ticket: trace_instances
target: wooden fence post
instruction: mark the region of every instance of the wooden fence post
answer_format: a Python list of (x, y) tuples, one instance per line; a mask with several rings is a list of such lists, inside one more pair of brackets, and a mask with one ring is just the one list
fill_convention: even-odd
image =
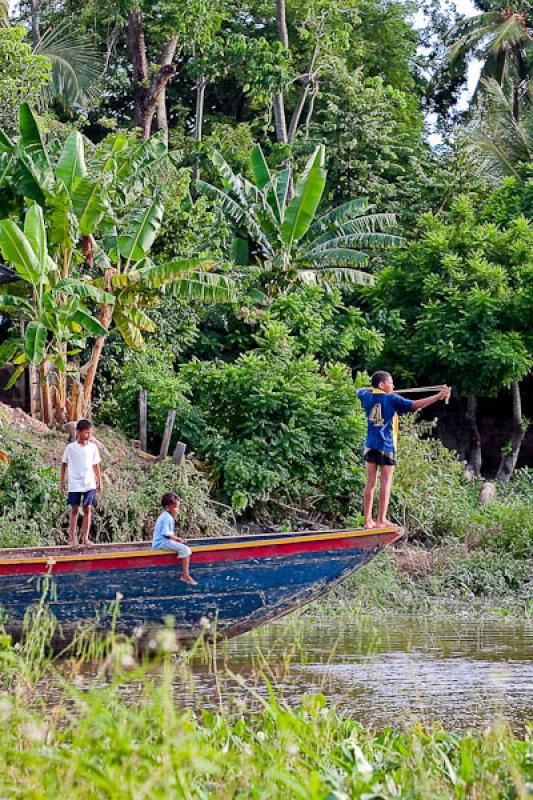
[(174, 423), (176, 415), (176, 410), (170, 410), (168, 413), (161, 445), (159, 457), (162, 460), (167, 457)]
[(186, 444), (182, 442), (178, 441), (176, 444), (173, 455), (173, 462), (177, 465), (181, 465), (184, 460), (186, 449)]
[(147, 395), (146, 390), (141, 388), (139, 392), (139, 423), (140, 435), (139, 433), (140, 448), (142, 451), (147, 452)]

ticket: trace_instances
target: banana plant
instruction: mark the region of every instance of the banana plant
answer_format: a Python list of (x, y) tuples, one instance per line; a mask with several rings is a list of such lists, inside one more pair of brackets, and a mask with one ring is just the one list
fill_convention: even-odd
[(66, 291), (80, 282), (72, 276), (75, 253), (81, 251), (92, 275), (98, 269), (102, 274), (83, 283), (105, 293), (104, 301), (93, 298), (99, 306), (99, 327), (89, 361), (80, 369), (80, 380), (72, 383), (76, 400), (69, 412), (73, 418), (89, 413), (94, 382), (106, 336), (113, 324), (129, 347), (143, 347), (143, 334), (154, 329), (147, 312), (157, 304), (162, 291), (205, 302), (231, 301), (236, 295), (234, 283), (224, 276), (212, 272), (213, 262), (205, 259), (185, 259), (157, 265), (150, 260), (149, 253), (161, 226), (164, 210), (162, 192), (165, 169), (168, 165), (166, 145), (156, 138), (133, 145), (125, 134), (119, 134), (106, 140), (87, 159), (83, 137), (75, 130), (68, 136), (58, 158), (54, 160), (48, 151), (34, 116), (26, 104), (20, 108), (19, 136), (16, 143), (0, 132), (0, 155), (9, 161), (5, 179), (17, 195), (41, 205), (48, 227), (50, 248), (60, 271), (61, 285)]
[(77, 131), (72, 131), (67, 138), (58, 157), (53, 158), (41, 134), (37, 121), (28, 105), (22, 103), (19, 113), (19, 134), (14, 142), (0, 130), (0, 188), (6, 189), (22, 201), (29, 200), (36, 202), (44, 209), (50, 233), (50, 246), (61, 265), (63, 277), (68, 277), (72, 266), (72, 255), (78, 247), (83, 247), (87, 263), (91, 263), (91, 238), (102, 223), (114, 220), (132, 200), (143, 196), (144, 192), (152, 193), (158, 170), (167, 157), (166, 145), (158, 139), (133, 144), (125, 134), (119, 133), (98, 146), (87, 160), (84, 137)]
[[(148, 315), (149, 310), (159, 305), (162, 293), (169, 292), (176, 296), (207, 303), (232, 302), (237, 298), (237, 287), (231, 278), (211, 271), (215, 265), (212, 260), (200, 258), (177, 259), (166, 263), (157, 264), (152, 261), (149, 254), (162, 222), (163, 214), (163, 203), (157, 193), (155, 197), (129, 212), (108, 232), (103, 247), (95, 247), (95, 258), (104, 274), (95, 281), (95, 286), (113, 295), (113, 303), (103, 303), (100, 307), (99, 322), (107, 332), (113, 324), (127, 345), (134, 349), (140, 349), (144, 346), (143, 334), (155, 331), (155, 325)], [(105, 341), (105, 334), (96, 338), (89, 361), (82, 370), (85, 376), (83, 390), (79, 392), (82, 404), (81, 412), (87, 414), (90, 408), (93, 386)]]
[(100, 303), (114, 303), (114, 296), (89, 282), (71, 278), (63, 279), (60, 266), (49, 254), (43, 210), (36, 202), (26, 212), (23, 230), (11, 219), (0, 220), (0, 253), (21, 280), (1, 286), (0, 310), (26, 323), (24, 336), (9, 339), (0, 346), (0, 365), (11, 364), (15, 367), (7, 386), (11, 387), (27, 367), (39, 369), (41, 388), (41, 405), (44, 422), (52, 422), (52, 412), (50, 386), (51, 368), (56, 377), (56, 392), (60, 394), (62, 381), (56, 376), (64, 376), (67, 368), (65, 355), (69, 347), (82, 347), (90, 336), (105, 335), (105, 329), (92, 313), (85, 301)]
[(221, 177), (222, 189), (200, 180), (196, 183), (199, 190), (218, 203), (235, 230), (233, 257), (237, 264), (248, 265), (254, 258), (263, 269), (265, 282), (272, 293), (285, 290), (290, 285), (298, 282), (343, 285), (351, 283), (369, 284), (373, 277), (359, 268), (368, 261), (368, 251), (398, 246), (403, 239), (384, 231), (395, 224), (394, 214), (376, 212), (366, 199), (354, 199), (321, 215), (316, 215), (326, 186), (325, 149), (323, 145), (317, 147), (298, 178), (293, 192), (294, 175), (291, 165), (275, 172), (270, 170), (261, 147), (257, 144), (252, 150), (250, 160), (253, 182), (234, 172), (218, 151), (211, 158)]

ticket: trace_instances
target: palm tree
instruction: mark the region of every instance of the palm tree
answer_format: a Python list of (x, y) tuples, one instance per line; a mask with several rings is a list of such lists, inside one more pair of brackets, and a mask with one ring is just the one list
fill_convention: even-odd
[(505, 93), (501, 86), (493, 79), (485, 79), (483, 83), (484, 109), (467, 132), (466, 145), (481, 174), (497, 180), (510, 175), (518, 175), (518, 168), (521, 164), (533, 161), (533, 108), (531, 104), (523, 100), (521, 112), (517, 118), (513, 111), (513, 102)]
[(88, 38), (69, 31), (69, 23), (65, 22), (56, 28), (48, 28), (35, 46), (33, 52), (44, 57), (50, 62), (52, 69), (51, 80), (45, 90), (47, 98), (58, 101), (66, 108), (87, 107), (98, 99), (101, 88), (101, 80), (104, 70), (104, 59), (98, 51), (94, 42)]
[[(56, 100), (66, 108), (71, 109), (77, 106), (86, 107), (98, 99), (100, 91), (100, 84), (104, 69), (104, 59), (97, 49), (95, 43), (88, 38), (71, 32), (69, 22), (65, 22), (54, 28), (48, 28), (41, 37), (38, 22), (34, 20), (33, 38), (34, 42), (33, 54), (44, 56), (50, 63), (52, 70), (50, 82), (45, 90), (46, 100)], [(9, 0), (0, 0), (0, 27), (9, 27)]]
[(530, 7), (519, 7), (505, 6), (483, 12), (465, 20), (457, 27), (454, 33), (455, 41), (449, 51), (449, 57), (452, 61), (462, 54), (470, 54), (483, 61), (480, 79), (492, 78), (502, 86), (509, 80), (512, 86), (512, 107), (515, 120), (519, 119), (521, 98), (528, 92), (533, 48), (533, 33)]
[(351, 283), (370, 283), (373, 277), (359, 268), (368, 260), (368, 251), (399, 245), (402, 239), (382, 231), (395, 223), (394, 214), (375, 213), (366, 199), (354, 199), (317, 217), (317, 211), (326, 185), (325, 150), (323, 144), (317, 147), (296, 183), (293, 196), (289, 198), (289, 188), (293, 182), (293, 169), (289, 166), (275, 172), (270, 170), (260, 146), (255, 145), (250, 159), (254, 182), (234, 173), (219, 152), (214, 152), (212, 159), (221, 176), (223, 189), (201, 181), (196, 182), (198, 190), (218, 202), (235, 231), (234, 260), (242, 265), (255, 261), (262, 269), (264, 282), (273, 294), (297, 282), (344, 285)]
[(0, 27), (7, 27), (9, 24), (9, 0), (0, 0)]

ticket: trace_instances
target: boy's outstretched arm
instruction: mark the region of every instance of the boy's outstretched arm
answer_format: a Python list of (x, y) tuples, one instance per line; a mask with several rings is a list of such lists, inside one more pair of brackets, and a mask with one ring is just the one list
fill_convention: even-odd
[(416, 411), (427, 407), (441, 400), (449, 398), (451, 390), (449, 387), (445, 386), (439, 393), (430, 397), (425, 398), (417, 400), (413, 402), (412, 411)]

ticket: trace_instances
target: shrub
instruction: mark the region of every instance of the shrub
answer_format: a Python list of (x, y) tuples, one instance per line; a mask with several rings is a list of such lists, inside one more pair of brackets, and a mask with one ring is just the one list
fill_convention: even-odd
[(355, 486), (360, 491), (363, 481), (361, 454), (365, 423), (356, 401), (352, 382), (345, 365), (332, 364), (322, 371), (317, 361), (310, 357), (294, 355), (288, 330), (280, 322), (269, 322), (256, 338), (258, 349), (242, 355), (232, 364), (218, 362), (189, 364), (181, 370), (181, 375), (191, 387), (192, 402), (205, 419), (205, 428), (199, 431), (193, 446), (214, 465), (220, 485), (237, 511), (242, 511), (260, 501), (267, 501), (273, 496), (303, 503), (316, 502), (321, 509), (334, 513), (350, 510)]
[(454, 453), (446, 449), (439, 440), (425, 436), (427, 428), (416, 424), (415, 417), (402, 417), (398, 464), (393, 485), (392, 507), (394, 518), (406, 526), (411, 538), (436, 542), (449, 538), (462, 538), (464, 534), (464, 524), (474, 507), (472, 488), (463, 478), (463, 466)]
[(142, 352), (131, 352), (127, 355), (111, 394), (97, 406), (98, 420), (119, 427), (130, 436), (138, 437), (139, 427), (139, 392), (142, 387), (147, 393), (148, 415), (148, 433), (151, 444), (158, 444), (162, 436), (169, 409), (178, 410), (178, 419), (185, 428), (185, 434), (188, 434), (187, 421), (194, 416), (191, 411), (189, 402), (185, 395), (187, 387), (173, 369), (173, 353), (150, 345)]
[(516, 559), (511, 553), (494, 553), (482, 549), (467, 553), (460, 551), (456, 557), (451, 556), (442, 566), (440, 572), (440, 589), (442, 594), (456, 596), (465, 599), (474, 597), (479, 598), (503, 598), (512, 593), (526, 593), (528, 580), (531, 580), (531, 569), (532, 563)]

